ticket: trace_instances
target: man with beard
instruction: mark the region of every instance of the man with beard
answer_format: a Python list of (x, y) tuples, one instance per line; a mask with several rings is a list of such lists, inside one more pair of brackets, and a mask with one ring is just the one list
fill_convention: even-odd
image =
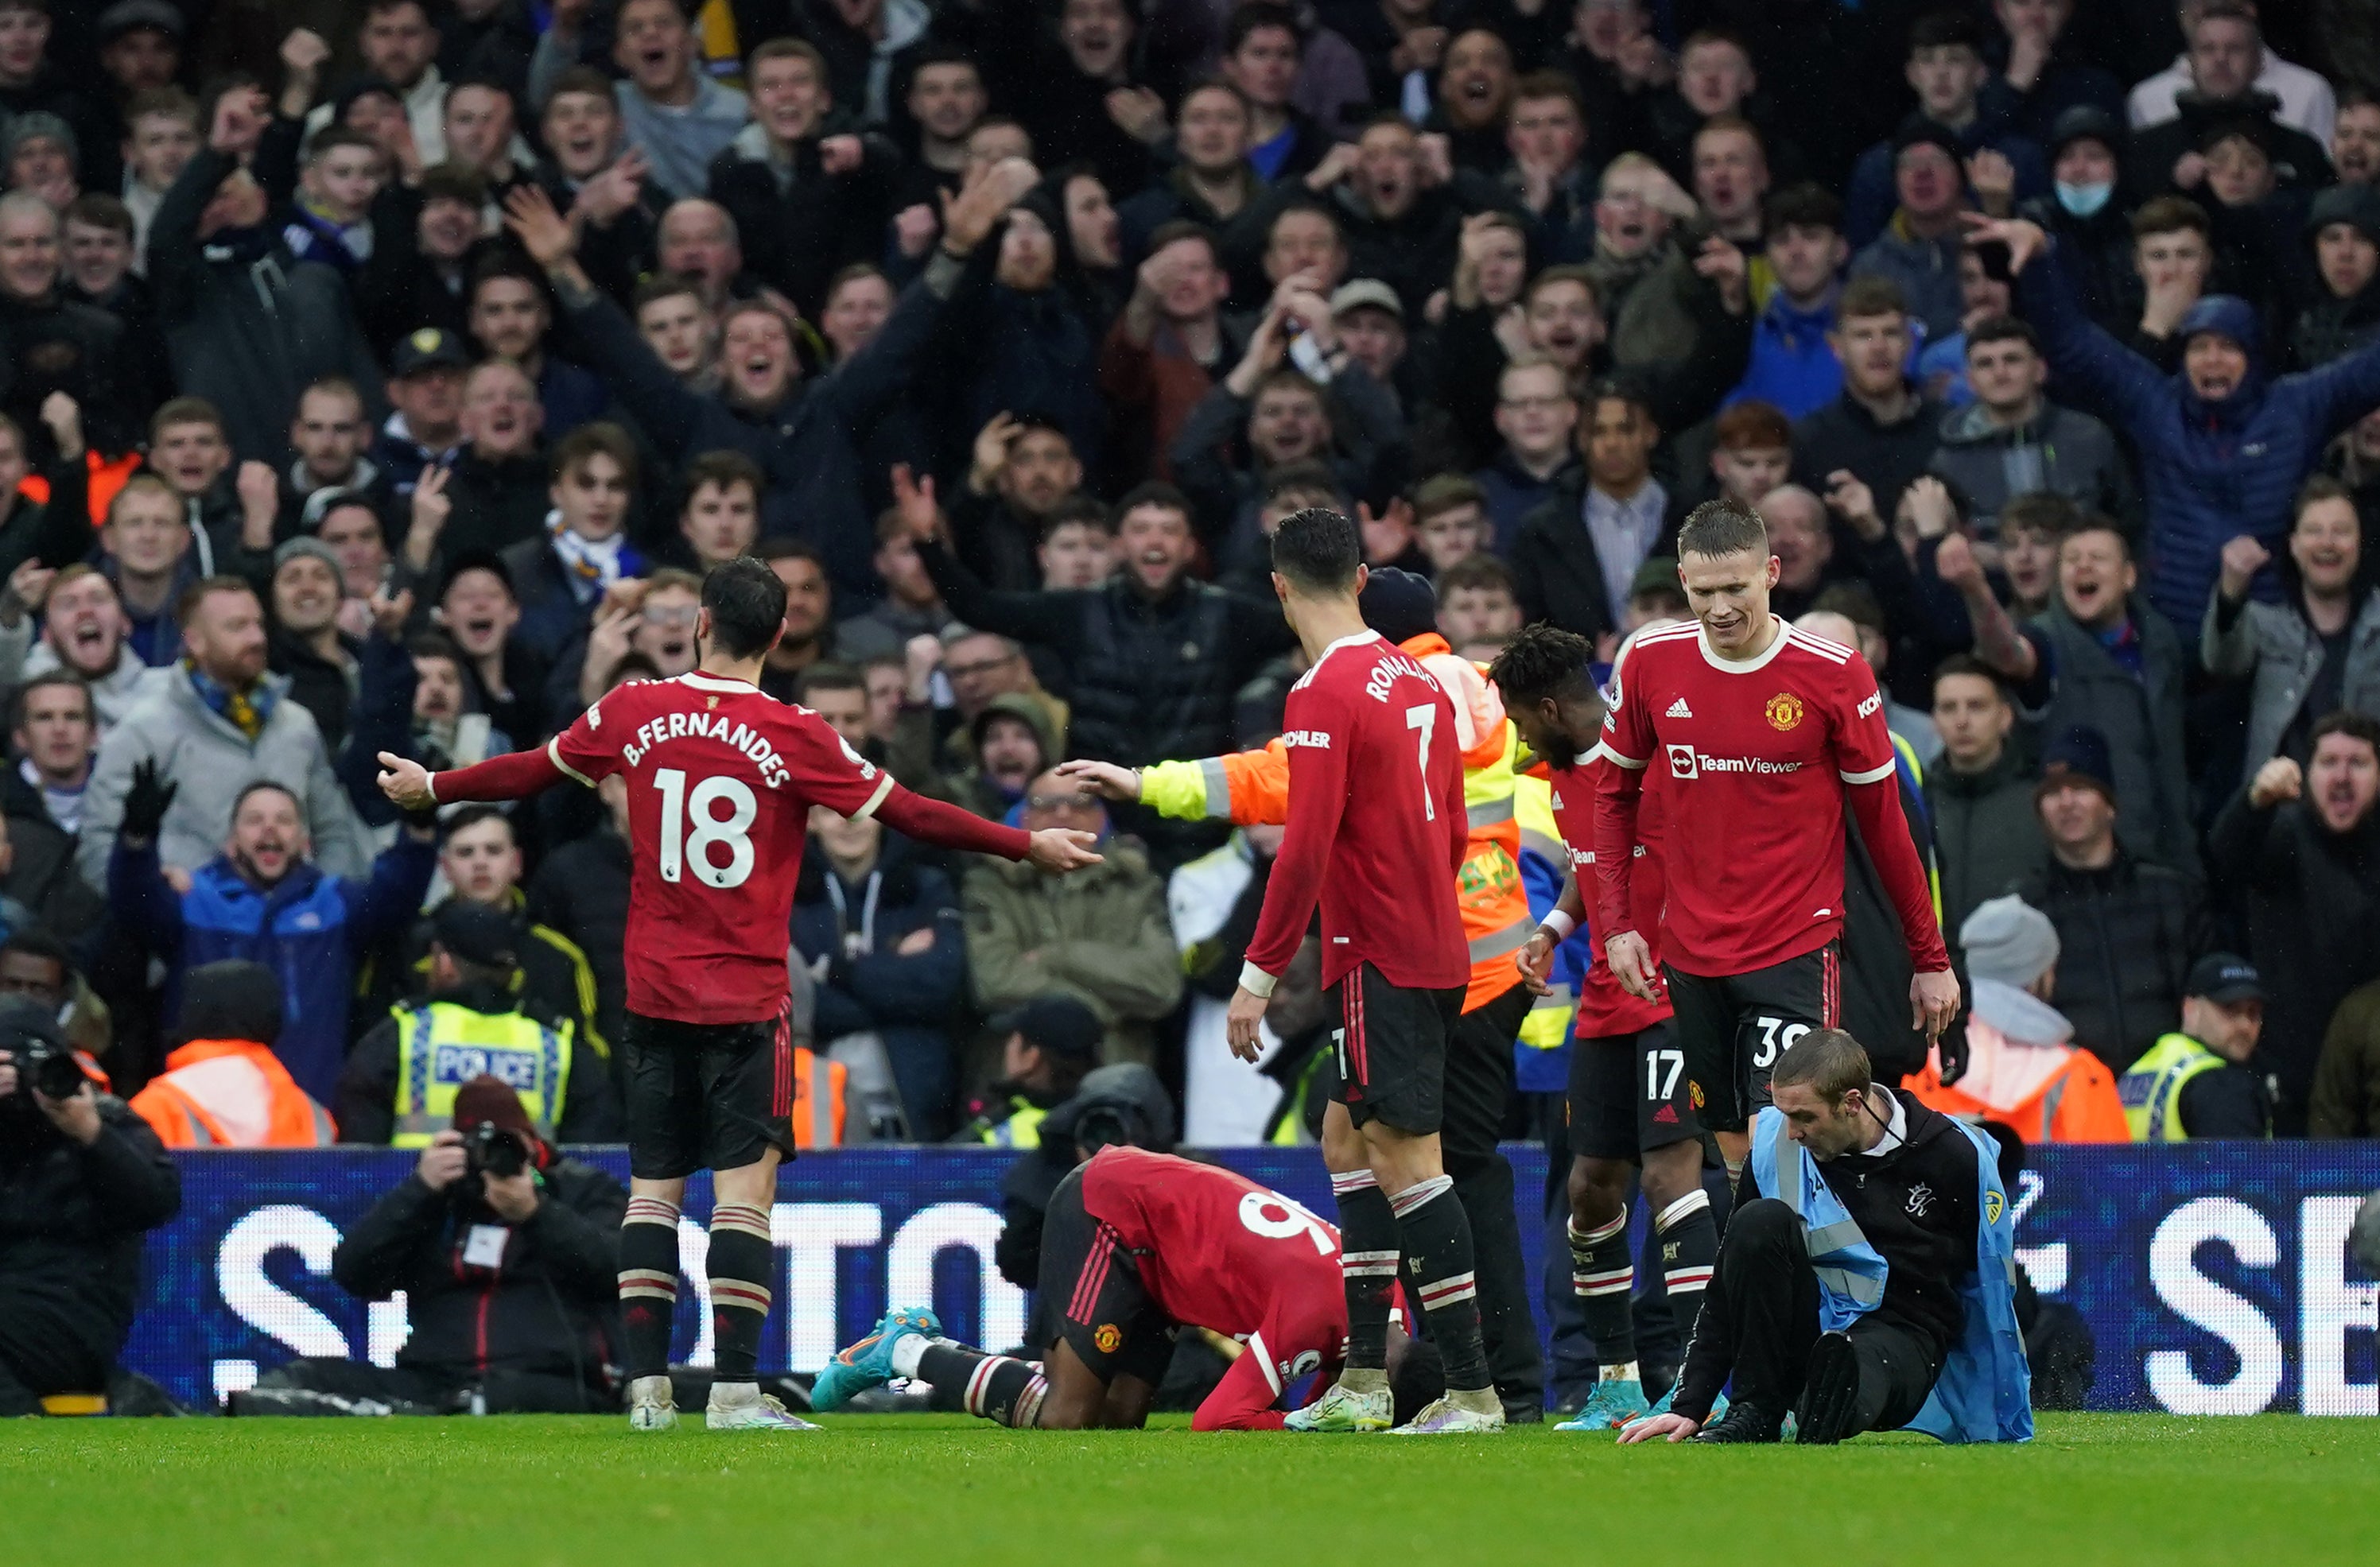
[(188, 784), (187, 759), (177, 759), (178, 784), (162, 781), (160, 759), (151, 756), (133, 765), (107, 860), (107, 891), (115, 917), (148, 954), (166, 963), (170, 993), (191, 968), (235, 956), (262, 962), (283, 980), (285, 1026), (273, 1049), (298, 1085), (320, 1103), (333, 1100), (348, 1043), (347, 1015), (358, 956), (371, 944), (405, 928), (426, 893), (435, 863), (435, 824), (407, 823), (395, 843), (373, 861), (369, 880), (330, 876), (313, 865), (304, 810), (289, 790), (265, 778), (249, 782), (235, 796), (227, 840), (214, 857), (176, 879), (159, 858), (161, 825)]
[[(342, 565), (336, 550), (317, 538), (300, 536), (276, 551), (271, 585), (273, 634), (268, 649), (268, 666), (291, 682), (289, 698), (313, 714), (327, 751), (337, 756), (355, 724), (402, 707), (401, 686), (409, 674), (409, 660), (396, 638), (412, 604), (409, 597), (380, 598), (357, 607), (369, 613), (366, 636), (346, 629), (354, 623), (344, 604)], [(376, 534), (378, 519), (358, 501), (334, 511), (367, 518)], [(401, 733), (370, 738), (373, 749), (403, 737)]]
[(2249, 956), (2270, 979), (2269, 1014), (2258, 1063), (2278, 1081), (2272, 1113), (2276, 1136), (2302, 1136), (2320, 1047), (2333, 1012), (2351, 990), (2380, 974), (2380, 957), (2370, 947), (2370, 917), (2380, 895), (2380, 875), (2375, 875), (2374, 806), (2380, 797), (2380, 723), (2362, 713), (2341, 711), (2315, 723), (2306, 765), (2282, 756), (2267, 761), (2218, 817), (2209, 835), (2210, 856), (2224, 882), (2242, 890), (2248, 912)]
[(793, 700), (795, 682), (804, 671), (825, 660), (832, 642), (833, 591), (823, 557), (816, 548), (800, 539), (772, 538), (753, 552), (769, 565), (786, 591), (783, 635), (765, 658), (761, 689), (781, 700)]
[(511, 228), (547, 273), (594, 366), (662, 452), (676, 461), (719, 448), (741, 451), (760, 464), (771, 482), (764, 502), (764, 530), (810, 540), (826, 555), (829, 574), (844, 591), (864, 601), (876, 593), (857, 445), (867, 428), (910, 387), (909, 372), (965, 269), (965, 259), (1036, 178), (1030, 164), (1012, 160), (971, 171), (967, 187), (951, 204), (936, 256), (868, 347), (821, 377), (805, 377), (786, 320), (764, 305), (738, 306), (722, 320), (725, 384), (715, 398), (693, 394), (656, 358), (620, 308), (597, 292), (575, 258), (575, 232), (540, 191), (516, 191), (508, 203)]
[(1035, 580), (1033, 549), (1053, 510), (1082, 485), (1083, 467), (1064, 430), (1044, 416), (1030, 411), (1020, 416), (1003, 412), (994, 416), (977, 435), (966, 481), (950, 509), (950, 524), (963, 559), (993, 588), (1022, 589)]
[(285, 472), (276, 535), (284, 538), (315, 528), (331, 502), (355, 492), (370, 496), (376, 505), (385, 504), (393, 492), (387, 474), (365, 453), (371, 441), (371, 427), (359, 392), (342, 378), (327, 377), (310, 385), (300, 395), (287, 436), (296, 457)]
[(128, 625), (115, 589), (106, 577), (91, 565), (79, 563), (58, 570), (39, 607), (42, 615), (41, 637), (24, 659), (23, 676), (28, 681), (61, 673), (80, 680), (90, 690), (101, 740), (147, 694), (171, 678), (164, 670), (152, 669), (127, 647)]
[(251, 586), (240, 578), (204, 578), (185, 592), (178, 606), (186, 653), (103, 741), (84, 803), (79, 866), (94, 889), (106, 889), (110, 857), (140, 763), (170, 763), (177, 790), (146, 824), (155, 855), (171, 872), (190, 872), (215, 857), (235, 803), (249, 782), (272, 780), (296, 803), (298, 822), (327, 874), (361, 876), (370, 856), (347, 797), (334, 774), (319, 727), (305, 708), (288, 698), (289, 682), (266, 672), (267, 637), (263, 611)]
[[(896, 502), (917, 535), (921, 561), (953, 614), (966, 626), (1049, 645), (1075, 674), (1069, 747), (1075, 753), (1132, 767), (1175, 757), (1217, 755), (1227, 749), (1234, 693), (1293, 640), (1274, 603), (1238, 597), (1188, 577), (1196, 548), (1188, 498), (1169, 484), (1147, 483), (1125, 496), (1115, 510), (1120, 572), (1103, 588), (1053, 592), (993, 591), (955, 559), (946, 546), (930, 481), (913, 484), (896, 475)], [(1195, 853), (1215, 846), (1222, 835), (1204, 823), (1176, 823), (1133, 811), (1127, 824), (1148, 838), (1161, 874)]]

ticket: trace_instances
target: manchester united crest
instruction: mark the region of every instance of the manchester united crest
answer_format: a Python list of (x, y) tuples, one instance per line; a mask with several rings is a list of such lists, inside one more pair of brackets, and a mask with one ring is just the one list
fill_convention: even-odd
[(1102, 1353), (1112, 1354), (1122, 1343), (1122, 1334), (1116, 1324), (1104, 1323), (1098, 1326), (1094, 1334), (1094, 1342)]
[(1804, 705), (1798, 696), (1791, 692), (1779, 692), (1769, 699), (1766, 707), (1766, 716), (1772, 727), (1780, 732), (1790, 732), (1801, 723), (1804, 715)]

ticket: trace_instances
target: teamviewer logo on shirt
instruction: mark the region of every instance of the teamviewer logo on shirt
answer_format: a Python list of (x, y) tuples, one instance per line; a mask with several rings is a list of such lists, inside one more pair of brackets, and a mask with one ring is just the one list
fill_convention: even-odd
[(1690, 780), (1698, 777), (1696, 755), (1692, 745), (1671, 744), (1666, 747), (1671, 777), (1680, 780)]

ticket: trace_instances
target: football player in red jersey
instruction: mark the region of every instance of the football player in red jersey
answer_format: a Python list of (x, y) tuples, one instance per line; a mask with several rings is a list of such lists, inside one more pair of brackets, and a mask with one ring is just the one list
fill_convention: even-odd
[(1323, 1148), (1349, 1248), (1342, 1257), (1349, 1328), (1348, 1369), (1329, 1393), (1288, 1422), (1298, 1431), (1378, 1431), (1391, 1425), (1384, 1354), (1390, 1295), (1402, 1255), (1446, 1364), (1447, 1394), (1397, 1430), (1431, 1435), (1501, 1429), (1505, 1418), (1484, 1361), (1471, 1228), (1443, 1169), (1439, 1139), (1447, 1050), (1471, 966), (1451, 871), (1464, 860), (1468, 832), (1452, 705), (1427, 669), (1366, 625), (1358, 601), (1366, 575), (1356, 525), (1337, 512), (1309, 507), (1284, 520), (1272, 538), (1273, 584), (1311, 664), (1287, 698), (1282, 728), (1291, 768), (1287, 824), (1238, 987), (1227, 1008), (1227, 1036), (1235, 1053), (1253, 1063), (1268, 999), (1321, 905), (1322, 983), (1336, 992), (1343, 1022), (1336, 1036), (1342, 1087), (1324, 1120)]
[(1858, 652), (1790, 626), (1767, 604), (1780, 569), (1759, 516), (1721, 500), (1695, 509), (1680, 533), (1680, 573), (1695, 621), (1641, 633), (1609, 690), (1596, 807), (1597, 924), (1611, 970), (1631, 994), (1650, 1000), (1661, 990), (1648, 935), (1632, 905), (1629, 870), (1636, 845), (1649, 841), (1637, 818), (1648, 769), (1659, 759), (1665, 812), (1661, 958), (1688, 1080), (1706, 1095), (1706, 1124), (1718, 1133), (1732, 1168), (1745, 1157), (1749, 1115), (1767, 1100), (1767, 1077), (1779, 1054), (1814, 1029), (1837, 1026), (1847, 800), (1898, 913), (1912, 961), (1912, 1025), (1937, 1038), (1960, 1002), (1924, 872), (1906, 827), (1895, 779), (1896, 759), (1875, 676)]
[[(1281, 1429), (1283, 1403), (1308, 1374), (1319, 1391), (1336, 1375), (1347, 1330), (1338, 1232), (1295, 1202), (1225, 1169), (1126, 1146), (1107, 1146), (1060, 1181), (1045, 1216), (1037, 1292), (1043, 1301), (1064, 1302), (1058, 1335), (1040, 1366), (945, 1340), (931, 1311), (895, 1307), (869, 1335), (834, 1356), (812, 1387), (813, 1409), (838, 1409), (858, 1391), (894, 1378), (924, 1379), (933, 1387), (935, 1406), (977, 1415), (1019, 1429), (1139, 1428), (1172, 1355), (1177, 1330), (1191, 1326), (1239, 1341), (1245, 1347), (1194, 1415), (1194, 1430)], [(1443, 1386), (1436, 1354), (1392, 1333), (1389, 1365), (1399, 1408), (1418, 1412)]]
[(676, 1423), (666, 1364), (676, 1294), (679, 1209), (687, 1175), (710, 1168), (715, 1197), (708, 1259), (717, 1374), (705, 1423), (713, 1429), (811, 1429), (757, 1391), (759, 1337), (771, 1302), (771, 1210), (780, 1160), (793, 1157), (786, 931), (812, 805), (880, 820), (925, 843), (1032, 861), (1055, 874), (1097, 862), (1088, 833), (1055, 829), (1027, 834), (912, 794), (859, 757), (815, 712), (771, 699), (758, 689), (765, 658), (783, 634), (786, 589), (767, 565), (745, 556), (715, 567), (705, 579), (695, 637), (702, 657), (693, 674), (615, 687), (546, 747), (431, 776), (418, 763), (382, 752), (382, 790), (404, 808), (525, 797), (567, 777), (589, 787), (617, 772), (627, 784), (633, 867), (626, 944), (628, 1019), (621, 1040), (627, 1090), (632, 1193), (620, 1241), (620, 1278), (632, 1429), (659, 1431)]
[[(1560, 1430), (1606, 1430), (1667, 1408), (1668, 1394), (1648, 1406), (1636, 1357), (1631, 1304), (1633, 1283), (1624, 1193), (1632, 1165), (1640, 1167), (1643, 1197), (1652, 1217), (1647, 1234), (1682, 1339), (1691, 1334), (1715, 1265), (1720, 1232), (1702, 1179), (1703, 1129), (1658, 976), (1650, 999), (1625, 990), (1600, 953), (1579, 988), (1567, 1100), (1571, 1151), (1569, 1240), (1576, 1294), (1600, 1364), (1598, 1385), (1579, 1415)], [(1519, 960), (1524, 975), (1541, 991), (1554, 948), (1574, 929), (1595, 888), (1593, 774), (1607, 766), (1597, 740), (1605, 708), (1588, 670), (1595, 650), (1586, 639), (1543, 624), (1525, 628), (1498, 658), (1489, 671), (1527, 747), (1549, 766), (1553, 811), (1573, 864), (1572, 880)], [(1658, 930), (1663, 893), (1657, 796), (1649, 797), (1640, 819), (1644, 838), (1632, 863), (1631, 899), (1638, 931), (1651, 939)]]

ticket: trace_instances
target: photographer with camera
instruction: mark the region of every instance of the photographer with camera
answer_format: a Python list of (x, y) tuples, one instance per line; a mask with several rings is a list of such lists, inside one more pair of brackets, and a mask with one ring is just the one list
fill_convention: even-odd
[(627, 1194), (612, 1175), (563, 1156), (540, 1137), (517, 1093), (492, 1075), (463, 1082), (454, 1099), (454, 1124), (422, 1148), (414, 1172), (356, 1223), (334, 1254), (332, 1274), (342, 1287), (369, 1301), (407, 1293), (411, 1330), (392, 1367), (328, 1357), (296, 1359), (265, 1374), (252, 1390), (231, 1398), (232, 1414), (309, 1415), (595, 1413), (617, 1410), (621, 1393), (607, 1372), (616, 1330), (617, 1238)]
[(120, 1100), (98, 1094), (59, 1031), (55, 1012), (20, 994), (0, 995), (0, 1417), (36, 1414), (48, 1394), (104, 1391), (136, 1310), (143, 1233), (169, 1221), (181, 1206), (179, 1174), (149, 1127)]

